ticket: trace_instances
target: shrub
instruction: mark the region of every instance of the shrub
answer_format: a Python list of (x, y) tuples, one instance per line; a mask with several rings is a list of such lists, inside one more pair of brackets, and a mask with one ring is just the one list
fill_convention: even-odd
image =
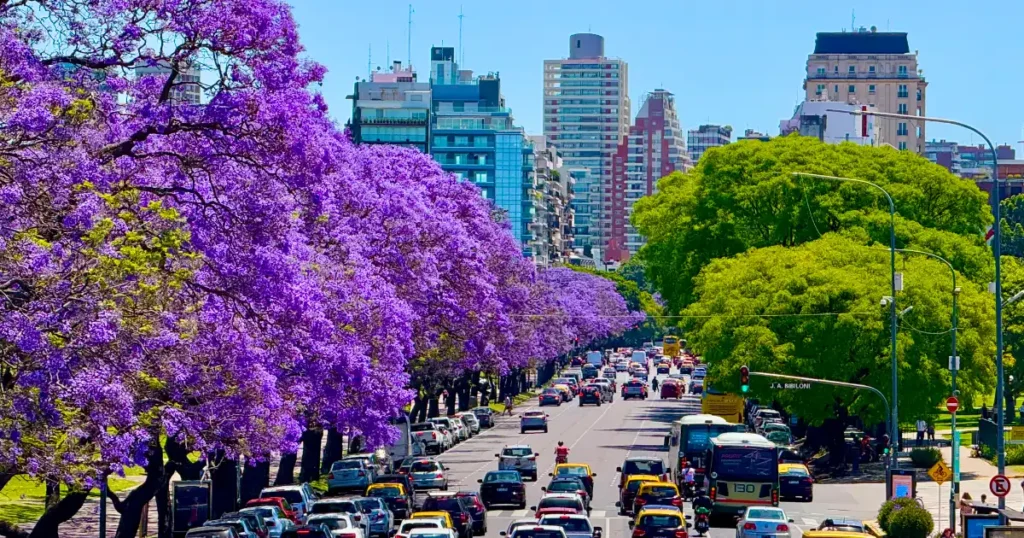
[(913, 465), (919, 468), (929, 468), (933, 466), (942, 459), (941, 452), (935, 448), (915, 448), (910, 453), (910, 458)]
[(1011, 445), (1006, 447), (1006, 456), (1005, 463), (1008, 465), (1019, 465), (1024, 464), (1024, 445)]
[(889, 529), (886, 531), (889, 536), (904, 538), (928, 538), (932, 531), (934, 525), (931, 514), (926, 510), (919, 507), (916, 504), (911, 507), (907, 507), (894, 511), (889, 518)]
[(877, 520), (879, 525), (888, 535), (892, 535), (889, 529), (891, 517), (894, 513), (903, 509), (912, 507), (920, 509), (920, 507), (914, 499), (906, 497), (902, 497), (885, 502), (881, 507), (878, 513)]

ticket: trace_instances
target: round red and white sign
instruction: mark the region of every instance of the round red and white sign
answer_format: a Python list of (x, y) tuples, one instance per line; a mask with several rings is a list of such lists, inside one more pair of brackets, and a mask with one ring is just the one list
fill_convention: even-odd
[(1008, 495), (1011, 487), (1009, 479), (1003, 475), (995, 475), (990, 481), (990, 489), (992, 493), (998, 497), (1004, 497)]
[(959, 406), (959, 402), (956, 396), (950, 396), (946, 401), (946, 407), (949, 413), (954, 413), (958, 410)]

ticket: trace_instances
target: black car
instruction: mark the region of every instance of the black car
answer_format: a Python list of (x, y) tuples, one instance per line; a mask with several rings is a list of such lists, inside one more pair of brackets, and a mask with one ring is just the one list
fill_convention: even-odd
[(594, 404), (601, 407), (602, 401), (602, 392), (600, 388), (595, 386), (585, 386), (580, 390), (579, 401), (579, 405), (582, 406), (586, 404)]
[(589, 364), (582, 366), (582, 379), (586, 380), (589, 379), (596, 379), (599, 375), (599, 371), (596, 366)]
[(494, 411), (488, 407), (477, 407), (472, 410), (473, 413), (477, 418), (482, 428), (490, 428), (494, 426)]
[(398, 483), (402, 484), (405, 490), (411, 498), (415, 496), (416, 491), (411, 477), (406, 474), (392, 473), (394, 474), (385, 474), (379, 475), (374, 479), (373, 483)]
[(490, 471), (481, 479), (477, 481), (481, 484), (480, 495), (482, 503), (488, 508), (495, 505), (502, 504), (516, 505), (519, 509), (526, 509), (526, 489), (521, 476), (518, 471)]
[(470, 500), (470, 506), (473, 517), (473, 530), (475, 535), (486, 535), (487, 529), (486, 508), (478, 492), (470, 491), (458, 491), (456, 494), (457, 497)]
[(585, 485), (581, 479), (573, 477), (554, 477), (546, 487), (541, 489), (546, 493), (574, 493), (580, 495), (584, 501), (584, 505), (588, 511), (591, 509), (590, 498)]
[(331, 531), (325, 524), (315, 524), (313, 525), (304, 525), (285, 529), (281, 534), (281, 538), (333, 538)]
[(814, 481), (805, 466), (801, 464), (784, 464), (780, 466), (779, 478), (780, 490), (780, 498), (789, 499), (800, 497), (810, 503), (813, 499), (813, 487)]
[(423, 504), (422, 511), (441, 511), (448, 512), (453, 522), (459, 538), (471, 538), (474, 534), (474, 518), (470, 500), (464, 497), (458, 497), (455, 492), (429, 493)]

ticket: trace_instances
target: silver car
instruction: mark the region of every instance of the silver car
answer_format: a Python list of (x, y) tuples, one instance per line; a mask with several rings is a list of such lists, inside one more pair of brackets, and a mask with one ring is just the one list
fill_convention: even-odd
[(333, 536), (340, 536), (344, 534), (353, 538), (367, 538), (362, 527), (353, 523), (351, 514), (342, 513), (327, 513), (311, 515), (306, 524), (314, 525), (323, 524), (327, 526)]
[(525, 434), (528, 430), (540, 430), (547, 434), (548, 430), (548, 415), (543, 411), (526, 411), (521, 417), (520, 423), (521, 425), (521, 434)]
[(294, 527), (294, 524), (278, 506), (257, 506), (255, 507), (250, 507), (239, 510), (240, 513), (250, 513), (262, 519), (268, 528), (269, 534), (269, 538), (279, 538), (283, 531)]
[(542, 526), (556, 526), (562, 528), (567, 538), (600, 538), (602, 532), (602, 528), (592, 526), (589, 519), (586, 515), (549, 515), (541, 517), (539, 524)]
[(737, 524), (736, 538), (790, 538), (792, 533), (789, 524), (794, 522), (788, 518), (782, 508), (766, 507), (748, 507)]
[(432, 459), (425, 458), (413, 461), (409, 473), (412, 479), (414, 487), (418, 490), (434, 488), (444, 490), (448, 490), (448, 481), (446, 473), (447, 470), (442, 463)]
[(463, 412), (456, 415), (470, 431), (471, 435), (479, 434), (481, 429), (479, 420), (477, 419), (476, 415), (471, 412)]
[(499, 460), (498, 470), (503, 471), (507, 470), (514, 471), (518, 471), (523, 478), (529, 477), (536, 481), (538, 476), (537, 462), (536, 458), (539, 457), (539, 453), (535, 453), (533, 449), (528, 445), (513, 445), (511, 446), (505, 446), (500, 453), (495, 455)]
[(328, 494), (333, 494), (345, 490), (355, 490), (364, 491), (376, 478), (376, 469), (368, 465), (365, 459), (352, 458), (337, 461), (332, 464), (327, 480)]

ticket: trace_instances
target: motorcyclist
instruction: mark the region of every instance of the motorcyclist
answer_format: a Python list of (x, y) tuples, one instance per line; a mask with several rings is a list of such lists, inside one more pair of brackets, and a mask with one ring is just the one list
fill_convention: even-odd
[(687, 463), (682, 478), (685, 493), (686, 492), (688, 497), (695, 497), (696, 493), (695, 472), (693, 468)]
[(702, 510), (709, 514), (712, 509), (714, 504), (711, 498), (707, 496), (703, 488), (696, 489), (694, 498), (691, 503), (694, 511), (698, 513)]
[(653, 380), (652, 385), (654, 391), (657, 391), (659, 386), (658, 379), (656, 376)]
[(565, 446), (563, 441), (559, 441), (555, 451), (556, 458), (556, 462), (561, 462), (563, 463), (567, 461), (569, 452), (569, 448)]

